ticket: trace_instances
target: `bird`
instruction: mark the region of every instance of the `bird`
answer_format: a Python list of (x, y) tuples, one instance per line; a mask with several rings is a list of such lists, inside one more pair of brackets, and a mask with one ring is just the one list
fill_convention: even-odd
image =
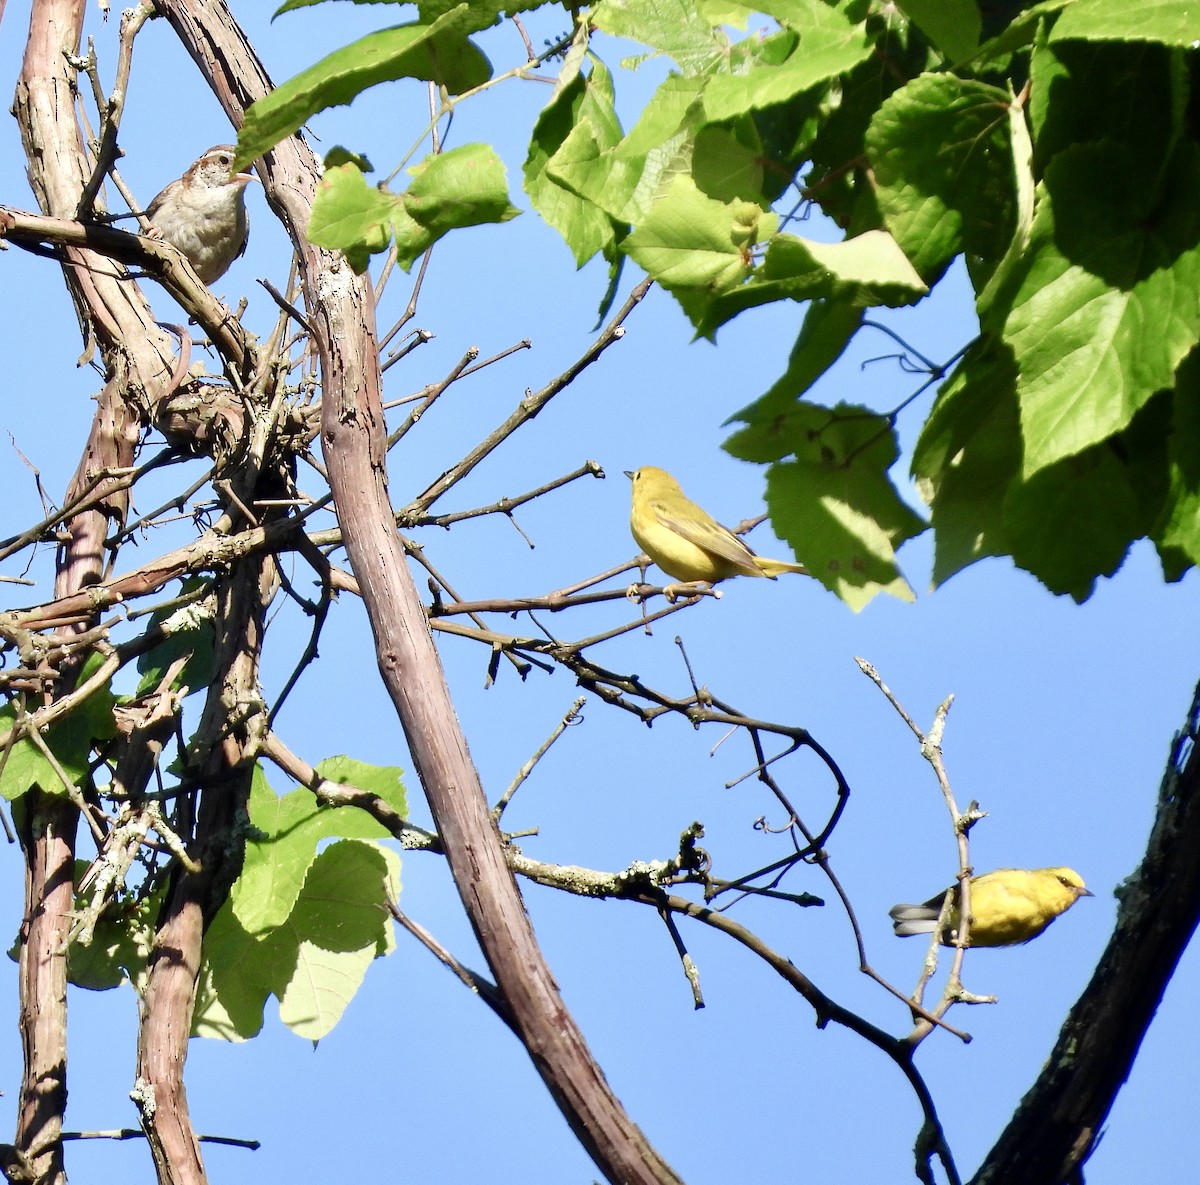
[(172, 182), (154, 197), (144, 213), (160, 236), (185, 255), (201, 281), (207, 285), (214, 283), (245, 250), (250, 224), (245, 207), (245, 186), (255, 179), (251, 173), (230, 171), (236, 151), (233, 145), (219, 145), (209, 149), (190, 166), (182, 177)]
[[(1084, 896), (1095, 896), (1085, 885), (1081, 876), (1070, 867), (1052, 867), (1033, 870), (1001, 869), (970, 878), (970, 923), (968, 937), (970, 946), (995, 947), (1023, 944), (1038, 936), (1057, 918)], [(939, 936), (941, 945), (953, 945), (959, 925), (959, 888), (955, 886), (919, 905), (899, 904), (889, 911), (895, 934), (900, 937), (931, 933), (936, 929), (946, 892), (954, 892), (949, 917)]]
[(689, 583), (703, 582), (713, 584), (735, 575), (775, 578), (785, 572), (807, 574), (803, 564), (765, 558), (757, 555), (748, 545), (685, 495), (676, 479), (664, 470), (651, 465), (624, 472), (632, 481), (632, 504), (630, 526), (635, 541), (657, 566), (674, 579)]

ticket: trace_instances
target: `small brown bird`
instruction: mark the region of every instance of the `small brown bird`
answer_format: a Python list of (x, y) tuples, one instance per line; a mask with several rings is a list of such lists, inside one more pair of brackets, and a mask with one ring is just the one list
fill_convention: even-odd
[(674, 579), (681, 581), (714, 583), (735, 575), (775, 578), (785, 572), (806, 573), (804, 565), (760, 557), (744, 542), (684, 495), (676, 479), (658, 467), (644, 466), (634, 471), (625, 471), (633, 483), (630, 527), (636, 542), (658, 567)]
[[(1084, 896), (1093, 896), (1078, 873), (1066, 866), (1032, 870), (1002, 869), (972, 877), (970, 881), (970, 910), (969, 942), (971, 946), (992, 947), (1022, 944), (1038, 936), (1058, 917)], [(904, 937), (934, 932), (945, 897), (945, 891), (919, 905), (896, 904), (889, 912), (897, 936)], [(949, 918), (938, 939), (942, 945), (952, 945), (959, 925), (958, 890), (956, 885)]]
[(147, 217), (163, 238), (186, 256), (201, 281), (207, 285), (214, 283), (245, 250), (249, 227), (245, 203), (245, 186), (255, 179), (251, 174), (230, 172), (236, 149), (231, 145), (218, 145), (210, 149), (191, 165), (181, 178), (168, 185), (151, 201), (146, 211)]

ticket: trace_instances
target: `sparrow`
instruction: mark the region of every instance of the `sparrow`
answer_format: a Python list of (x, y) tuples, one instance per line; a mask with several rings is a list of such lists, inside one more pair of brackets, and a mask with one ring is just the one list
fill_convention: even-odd
[(256, 179), (249, 173), (230, 173), (236, 149), (230, 145), (218, 145), (205, 152), (182, 176), (165, 187), (150, 203), (145, 215), (163, 238), (186, 256), (201, 281), (207, 285), (216, 281), (245, 250), (249, 225), (245, 204), (244, 186)]

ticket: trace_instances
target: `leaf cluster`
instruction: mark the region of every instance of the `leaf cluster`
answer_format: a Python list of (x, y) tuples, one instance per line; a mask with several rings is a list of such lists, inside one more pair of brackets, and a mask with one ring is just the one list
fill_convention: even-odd
[[(1180, 0), (1133, 8), (1120, 0), (1054, 0), (981, 15), (974, 3), (772, 0), (751, 6), (722, 0), (601, 0), (580, 15), (551, 98), (532, 126), (523, 183), (534, 208), (563, 238), (579, 264), (603, 255), (614, 281), (629, 259), (672, 293), (700, 336), (713, 337), (727, 321), (779, 300), (807, 305), (787, 369), (771, 389), (732, 416), (741, 426), (725, 444), (731, 454), (766, 466), (773, 526), (818, 578), (857, 608), (881, 590), (911, 596), (894, 558), (900, 544), (932, 526), (936, 539), (935, 584), (984, 556), (1008, 555), (1055, 591), (1086, 599), (1098, 576), (1114, 573), (1134, 540), (1148, 535), (1174, 580), (1200, 557), (1200, 459), (1195, 448), (1197, 341), (1200, 336), (1197, 55), (1195, 8)], [(470, 36), (536, 4), (419, 4), (418, 19), (341, 48), (252, 108), (239, 144), (247, 161), (328, 105), (348, 102), (366, 86), (403, 76), (432, 80), (442, 90), (443, 110), (539, 63), (496, 76)], [(942, 365), (913, 355), (938, 393), (912, 457), (912, 473), (931, 513), (928, 523), (902, 500), (893, 477), (901, 399), (888, 412), (813, 402), (809, 391), (864, 328), (864, 309), (919, 302), (961, 258), (974, 291), (980, 335)], [(357, 269), (392, 243), (405, 267), (448, 229), (512, 217), (499, 161), (484, 145), (426, 158), (404, 195), (368, 186), (353, 162), (330, 166), (309, 234), (318, 244), (344, 251)], [(617, 117), (613, 73), (600, 56), (617, 38), (646, 47), (626, 68), (660, 58), (670, 69), (627, 132)], [(813, 206), (845, 232), (840, 243), (817, 242), (789, 228)]]

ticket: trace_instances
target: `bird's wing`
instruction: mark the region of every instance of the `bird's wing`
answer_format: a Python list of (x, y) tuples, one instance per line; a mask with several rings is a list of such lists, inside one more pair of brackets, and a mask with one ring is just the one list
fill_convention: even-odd
[(746, 574), (758, 576), (762, 575), (754, 561), (754, 553), (740, 538), (718, 523), (697, 506), (695, 516), (672, 513), (665, 503), (655, 500), (652, 505), (655, 514), (661, 524), (713, 556), (729, 563), (737, 570)]

